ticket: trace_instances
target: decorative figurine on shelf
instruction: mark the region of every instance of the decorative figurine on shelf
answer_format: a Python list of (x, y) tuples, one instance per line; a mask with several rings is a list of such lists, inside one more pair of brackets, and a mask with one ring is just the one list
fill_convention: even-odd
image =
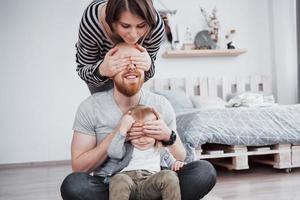
[(233, 41), (236, 31), (235, 29), (231, 29), (225, 36), (226, 41), (227, 49), (235, 49), (234, 43), (234, 39)]
[(192, 33), (189, 27), (187, 25), (185, 33), (183, 46), (183, 50), (190, 50), (194, 49), (194, 45), (193, 40)]
[(203, 30), (197, 33), (194, 41), (195, 49), (216, 49), (216, 44), (212, 39), (210, 36), (209, 31), (207, 30)]
[(208, 27), (209, 28), (208, 32), (209, 31), (210, 36), (215, 43), (217, 44), (218, 42), (218, 34), (220, 26), (220, 23), (217, 17), (217, 10), (215, 6), (214, 8), (211, 15), (208, 15), (206, 11), (202, 8), (200, 7), (201, 12), (205, 19)]
[(176, 24), (175, 29), (175, 31), (176, 35), (174, 36), (176, 36), (174, 42), (173, 49), (176, 50), (180, 50), (181, 46), (180, 48), (179, 34), (178, 29), (178, 24)]

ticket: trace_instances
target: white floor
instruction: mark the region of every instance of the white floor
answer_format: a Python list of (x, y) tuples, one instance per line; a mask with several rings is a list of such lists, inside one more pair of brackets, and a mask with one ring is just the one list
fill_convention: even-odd
[[(300, 193), (300, 169), (293, 169), (291, 173), (285, 173), (284, 170), (276, 170), (269, 166), (251, 166), (251, 170), (235, 171), (230, 171), (217, 168), (218, 174), (217, 184), (210, 194), (204, 200), (277, 200), (294, 200), (299, 199)], [(55, 166), (40, 167), (29, 167), (5, 169), (0, 169), (0, 200), (61, 200), (59, 189), (61, 183), (65, 176), (71, 172), (71, 169), (69, 165), (59, 165)]]

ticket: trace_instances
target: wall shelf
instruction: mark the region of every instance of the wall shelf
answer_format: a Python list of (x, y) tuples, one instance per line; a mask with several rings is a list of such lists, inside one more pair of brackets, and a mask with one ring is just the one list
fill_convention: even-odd
[(245, 53), (248, 51), (245, 49), (229, 49), (231, 50), (225, 49), (213, 49), (209, 50), (168, 50), (163, 53), (163, 57), (166, 58), (174, 58), (193, 57), (222, 57), (237, 56), (241, 54)]

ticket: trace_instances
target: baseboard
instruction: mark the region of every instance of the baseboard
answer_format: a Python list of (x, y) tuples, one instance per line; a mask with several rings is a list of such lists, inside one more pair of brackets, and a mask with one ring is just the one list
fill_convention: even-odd
[(3, 169), (21, 168), (34, 167), (43, 167), (54, 166), (67, 165), (71, 165), (71, 161), (69, 160), (60, 160), (56, 161), (48, 161), (32, 162), (22, 163), (4, 164), (0, 164), (0, 170)]

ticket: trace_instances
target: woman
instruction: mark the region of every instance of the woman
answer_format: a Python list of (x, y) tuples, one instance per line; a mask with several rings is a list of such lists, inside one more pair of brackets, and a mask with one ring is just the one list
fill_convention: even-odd
[[(112, 81), (108, 78), (112, 77), (130, 63), (134, 64), (145, 71), (145, 81), (153, 77), (155, 70), (154, 62), (162, 40), (164, 36), (164, 27), (163, 22), (160, 16), (153, 6), (152, 0), (95, 0), (88, 6), (83, 15), (79, 29), (79, 37), (76, 46), (77, 51), (76, 55), (77, 71), (79, 75), (88, 85), (91, 93), (107, 90), (112, 88)], [(112, 47), (117, 43), (122, 41), (131, 44), (136, 44), (136, 46), (142, 53), (141, 55), (124, 58), (119, 58), (113, 55), (118, 49)]]

